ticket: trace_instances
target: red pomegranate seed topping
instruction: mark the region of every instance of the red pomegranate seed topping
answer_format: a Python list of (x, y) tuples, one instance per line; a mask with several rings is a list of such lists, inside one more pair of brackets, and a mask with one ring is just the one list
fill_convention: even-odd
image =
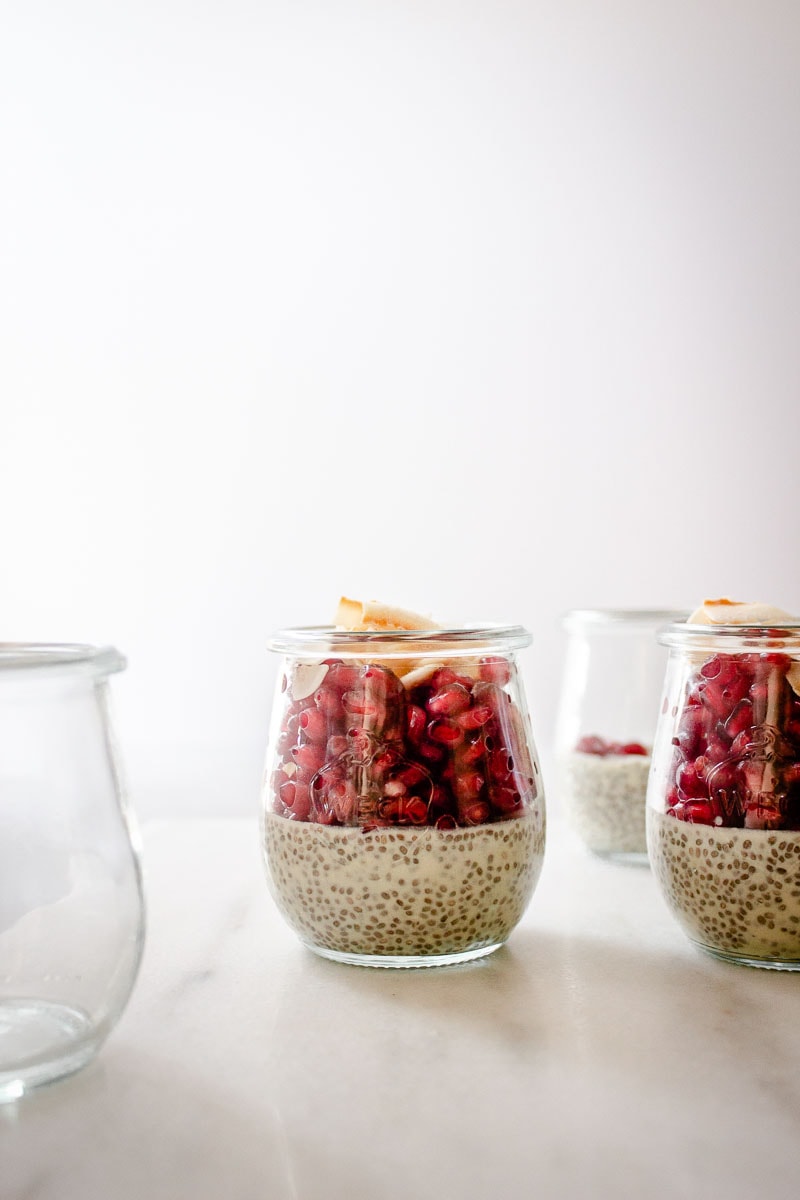
[(305, 709), (300, 716), (299, 723), (302, 730), (309, 741), (318, 742), (327, 742), (328, 722), (324, 713), (315, 708)]
[(461, 769), (465, 767), (469, 767), (483, 760), (486, 754), (485, 745), (482, 739), (478, 738), (473, 742), (465, 742), (458, 751), (457, 769)]
[(687, 686), (688, 702), (679, 718), (673, 743), (676, 747), (672, 785), (668, 788), (666, 812), (684, 821), (757, 829), (800, 828), (800, 724), (794, 725), (799, 704), (786, 676), (793, 660), (780, 653), (736, 655), (717, 654), (707, 660)]
[(451, 683), (433, 693), (427, 702), (427, 710), (433, 716), (455, 716), (464, 712), (471, 706), (470, 693), (460, 683)]
[(427, 737), (432, 742), (452, 747), (460, 743), (463, 739), (463, 731), (455, 724), (445, 719), (431, 721), (427, 726)]
[(493, 711), (489, 705), (476, 704), (471, 708), (459, 714), (457, 717), (458, 724), (465, 730), (474, 730), (483, 727), (492, 717)]
[(636, 742), (630, 742), (622, 745), (619, 752), (624, 755), (647, 756), (649, 752), (643, 744)]
[(511, 671), (505, 659), (486, 659), (477, 682), (449, 666), (439, 667), (430, 679), (407, 690), (396, 674), (383, 664), (328, 660), (326, 676), (312, 695), (292, 702), (288, 683), (284, 693), (284, 715), (272, 785), (274, 810), (287, 819), (315, 821), (322, 824), (360, 824), (362, 829), (434, 824), (443, 829), (503, 820), (521, 813), (536, 793), (532, 767), (527, 758), (524, 719), (503, 687)]
[(316, 744), (310, 743), (308, 744), (292, 748), (291, 755), (298, 767), (311, 776), (323, 767), (325, 760), (325, 748)]
[(455, 791), (459, 801), (471, 801), (477, 799), (484, 787), (484, 778), (478, 771), (466, 771), (457, 775), (454, 781)]
[(482, 681), (492, 682), (502, 686), (506, 685), (511, 679), (511, 668), (507, 660), (497, 657), (487, 657), (480, 660), (478, 669), (479, 677)]
[(424, 709), (416, 704), (411, 704), (408, 709), (407, 718), (407, 732), (409, 739), (413, 742), (417, 742), (423, 737), (427, 724), (427, 717)]
[(481, 801), (476, 801), (459, 808), (459, 815), (462, 822), (467, 825), (476, 825), (485, 823), (488, 819), (490, 812), (489, 805)]
[(331, 720), (340, 719), (344, 711), (342, 700), (342, 693), (332, 686), (326, 685), (317, 690), (314, 694), (314, 702), (318, 710), (323, 713)]
[(340, 757), (348, 751), (349, 747), (348, 739), (342, 735), (337, 734), (332, 736), (327, 740), (326, 751), (326, 760), (330, 762)]
[(605, 756), (608, 751), (608, 743), (602, 738), (596, 735), (588, 735), (580, 738), (577, 743), (575, 748), (577, 752), (599, 756)]

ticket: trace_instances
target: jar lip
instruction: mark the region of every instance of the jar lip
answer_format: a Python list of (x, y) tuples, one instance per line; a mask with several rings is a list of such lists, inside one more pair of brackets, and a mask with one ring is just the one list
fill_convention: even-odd
[(688, 647), (694, 646), (699, 647), (706, 646), (718, 649), (725, 647), (740, 649), (744, 647), (763, 647), (774, 649), (787, 645), (800, 650), (800, 622), (762, 625), (689, 624), (685, 622), (677, 622), (669, 625), (659, 631), (657, 636), (660, 643), (667, 646)]
[(111, 645), (95, 646), (89, 644), (67, 643), (0, 642), (0, 672), (18, 672), (83, 671), (90, 674), (103, 676), (124, 670), (127, 664), (123, 655)]
[(356, 631), (342, 630), (332, 626), (287, 627), (273, 633), (267, 643), (268, 650), (286, 654), (323, 656), (333, 651), (345, 656), (362, 657), (378, 652), (382, 657), (406, 657), (410, 654), (441, 654), (451, 657), (468, 656), (480, 649), (494, 648), (505, 651), (526, 647), (532, 643), (532, 635), (521, 625), (484, 624), (472, 626), (416, 630)]
[(578, 630), (586, 627), (601, 628), (619, 627), (625, 625), (663, 625), (685, 620), (689, 613), (688, 609), (633, 608), (629, 609), (574, 609), (567, 612), (562, 616), (561, 623), (566, 630)]

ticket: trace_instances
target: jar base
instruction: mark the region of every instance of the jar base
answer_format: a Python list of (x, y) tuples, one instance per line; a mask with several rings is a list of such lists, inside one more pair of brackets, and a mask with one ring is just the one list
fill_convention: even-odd
[(505, 942), (499, 941), (488, 945), (448, 954), (412, 955), (391, 955), (357, 954), (332, 950), (306, 942), (304, 944), (317, 955), (332, 961), (353, 966), (396, 969), (415, 969), (457, 965), (487, 956), (502, 946)]
[(100, 1039), (88, 1015), (79, 1009), (35, 998), (21, 997), (0, 1000), (0, 1103), (18, 1100), (31, 1088), (54, 1081), (83, 1067), (95, 1055)]
[(710, 946), (695, 939), (690, 939), (697, 948), (718, 959), (732, 964), (770, 970), (793, 972), (800, 971), (800, 959), (787, 959), (761, 958), (724, 950)]

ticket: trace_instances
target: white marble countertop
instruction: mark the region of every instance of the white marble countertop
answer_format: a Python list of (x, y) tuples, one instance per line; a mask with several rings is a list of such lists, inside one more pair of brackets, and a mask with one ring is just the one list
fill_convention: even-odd
[(256, 821), (155, 822), (144, 831), (149, 938), (139, 981), (126, 1013), (96, 1060), (83, 1071), (0, 1109), (0, 1197), (4, 1200), (285, 1200), (466, 1200), (581, 1197), (787, 1200), (797, 1194), (800, 1141), (800, 976), (727, 965), (695, 950), (673, 922), (647, 869), (606, 864), (590, 857), (557, 827), (551, 828), (544, 873), (523, 922), (500, 952), (466, 966), (416, 972), (350, 968), (319, 959), (299, 945), (274, 908), (261, 871)]

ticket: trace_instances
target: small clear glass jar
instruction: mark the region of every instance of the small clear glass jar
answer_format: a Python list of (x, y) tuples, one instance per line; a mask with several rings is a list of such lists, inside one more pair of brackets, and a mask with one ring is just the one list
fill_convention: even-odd
[(647, 802), (648, 850), (655, 877), (673, 913), (693, 943), (721, 958), (745, 965), (800, 970), (800, 624), (775, 628), (675, 624), (661, 634), (669, 656)]
[(108, 677), (126, 666), (123, 657), (109, 647), (1, 644), (0, 649), (0, 1101), (16, 1100), (32, 1087), (77, 1070), (90, 1060), (119, 1018), (133, 988), (143, 947), (144, 913), (140, 869), (109, 716)]
[(425, 631), (349, 633), (326, 627), (283, 630), (272, 637), (269, 648), (284, 656), (274, 704), (262, 799), (262, 843), (271, 891), (285, 919), (306, 945), (321, 955), (345, 963), (374, 966), (420, 967), (461, 962), (490, 953), (504, 942), (525, 911), (541, 871), (545, 839), (544, 795), (515, 651), (531, 642), (527, 630), (514, 626)]
[(686, 614), (666, 610), (573, 610), (562, 621), (568, 636), (555, 738), (559, 800), (569, 825), (590, 851), (609, 859), (646, 864), (645, 798), (666, 658), (656, 638), (656, 630)]

